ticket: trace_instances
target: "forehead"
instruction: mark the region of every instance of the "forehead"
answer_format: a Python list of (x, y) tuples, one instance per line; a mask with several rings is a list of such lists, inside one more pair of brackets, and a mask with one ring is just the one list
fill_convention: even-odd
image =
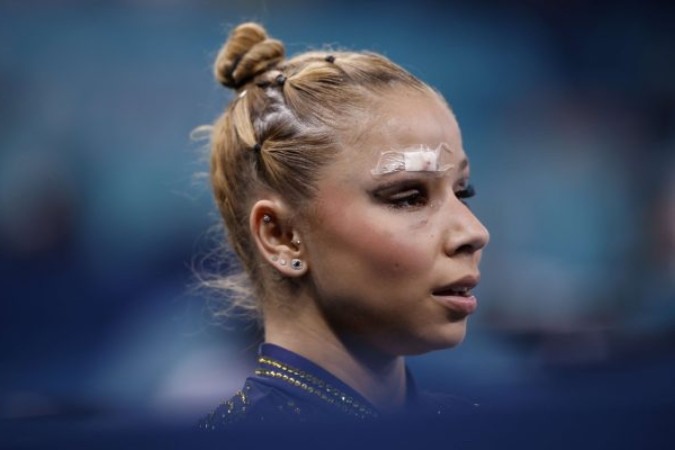
[(373, 105), (372, 116), (366, 123), (362, 124), (364, 131), (357, 142), (344, 149), (343, 153), (336, 163), (334, 170), (363, 169), (369, 173), (376, 165), (382, 153), (389, 151), (403, 151), (407, 149), (425, 147), (433, 150), (443, 143), (451, 150), (452, 158), (456, 164), (465, 159), (460, 130), (454, 115), (443, 101), (435, 93), (414, 91), (400, 94), (395, 92), (383, 97), (377, 104)]

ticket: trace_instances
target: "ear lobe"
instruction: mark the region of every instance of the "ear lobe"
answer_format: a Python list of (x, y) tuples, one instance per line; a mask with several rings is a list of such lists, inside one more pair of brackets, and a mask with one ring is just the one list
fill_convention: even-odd
[(291, 277), (298, 277), (304, 275), (307, 271), (307, 264), (303, 259), (301, 241), (298, 236), (298, 232), (293, 227), (288, 218), (290, 214), (285, 204), (278, 200), (263, 199), (253, 205), (250, 215), (250, 229), (257, 247), (263, 258), (267, 262), (284, 276)]

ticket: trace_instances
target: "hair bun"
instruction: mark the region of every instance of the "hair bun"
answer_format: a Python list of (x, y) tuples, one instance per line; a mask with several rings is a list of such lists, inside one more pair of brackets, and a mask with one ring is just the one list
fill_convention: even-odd
[(239, 25), (231, 32), (227, 41), (221, 49), (215, 61), (214, 70), (216, 79), (224, 86), (236, 89), (240, 88), (249, 82), (255, 77), (279, 63), (284, 57), (284, 46), (280, 41), (268, 38), (266, 31), (260, 24), (250, 22)]

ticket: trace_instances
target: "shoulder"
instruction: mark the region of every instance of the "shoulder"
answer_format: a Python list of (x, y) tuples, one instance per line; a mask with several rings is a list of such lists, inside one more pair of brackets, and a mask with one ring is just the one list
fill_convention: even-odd
[(214, 430), (237, 429), (281, 427), (286, 425), (319, 420), (325, 415), (325, 411), (317, 405), (302, 398), (291, 395), (287, 392), (255, 379), (248, 378), (241, 390), (237, 391), (231, 398), (221, 404), (199, 422), (199, 428), (205, 430)]
[(211, 413), (199, 421), (199, 428), (206, 430), (214, 430), (224, 428), (230, 425), (243, 422), (249, 418), (251, 403), (248, 394), (252, 388), (247, 383), (242, 390), (238, 391), (229, 399), (221, 404)]

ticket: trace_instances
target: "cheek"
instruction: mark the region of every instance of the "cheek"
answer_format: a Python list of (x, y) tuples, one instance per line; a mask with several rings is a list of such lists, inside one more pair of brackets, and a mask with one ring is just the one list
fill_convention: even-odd
[(371, 276), (388, 277), (399, 277), (403, 275), (411, 275), (422, 272), (426, 273), (432, 264), (431, 243), (434, 235), (428, 230), (428, 219), (408, 218), (404, 220), (391, 214), (384, 214), (372, 216), (357, 216), (352, 220), (345, 220), (343, 213), (340, 219), (332, 222), (333, 226), (328, 231), (328, 240), (332, 241), (334, 248), (346, 258), (350, 258), (352, 264)]
[[(427, 253), (423, 251), (423, 247), (420, 241), (416, 239), (411, 239), (411, 236), (394, 236), (390, 234), (379, 235), (379, 240), (372, 239), (364, 242), (358, 247), (362, 249), (363, 260), (368, 262), (373, 268), (379, 268), (383, 275), (389, 275), (397, 277), (404, 275), (414, 274), (422, 271), (428, 267), (429, 263)], [(378, 236), (374, 232), (373, 237)]]

